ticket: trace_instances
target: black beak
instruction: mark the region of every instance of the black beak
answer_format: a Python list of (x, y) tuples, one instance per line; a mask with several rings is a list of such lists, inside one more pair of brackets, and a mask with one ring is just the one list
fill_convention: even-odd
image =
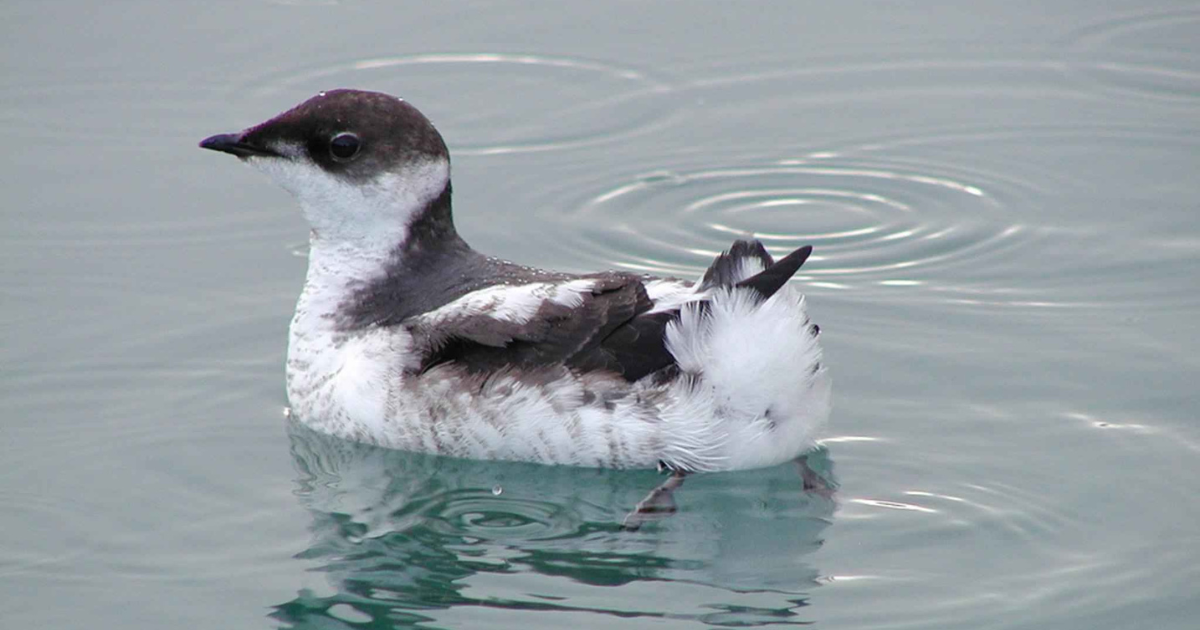
[(257, 146), (244, 140), (244, 134), (236, 133), (232, 134), (220, 134), (212, 136), (200, 142), (199, 147), (232, 154), (240, 158), (257, 157), (281, 157), (279, 153), (264, 147)]

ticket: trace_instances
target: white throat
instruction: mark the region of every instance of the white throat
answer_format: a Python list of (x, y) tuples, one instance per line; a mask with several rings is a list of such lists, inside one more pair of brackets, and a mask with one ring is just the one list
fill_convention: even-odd
[(249, 164), (266, 174), (295, 197), (314, 232), (313, 241), (356, 250), (361, 254), (386, 254), (405, 240), (409, 226), (418, 214), (444, 191), (450, 180), (450, 164), (445, 158), (432, 158), (407, 164), (398, 170), (383, 172), (371, 179), (363, 181), (352, 181), (327, 172), (311, 161), (298, 150), (288, 151), (286, 147), (280, 147), (287, 158), (249, 158)]
[(250, 158), (248, 162), (294, 195), (311, 227), (309, 263), (305, 286), (293, 324), (310, 330), (334, 328), (338, 308), (351, 293), (385, 273), (387, 264), (396, 249), (408, 236), (409, 227), (422, 211), (444, 191), (450, 180), (450, 167), (447, 159), (430, 159), (408, 164), (398, 171), (385, 172), (368, 181), (354, 182), (325, 171), (305, 157), (300, 150), (275, 147), (285, 158)]

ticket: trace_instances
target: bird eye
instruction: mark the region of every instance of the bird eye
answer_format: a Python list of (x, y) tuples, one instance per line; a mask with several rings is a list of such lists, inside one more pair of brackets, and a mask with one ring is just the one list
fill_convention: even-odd
[(360, 147), (360, 140), (355, 134), (348, 132), (343, 132), (334, 136), (330, 141), (330, 155), (337, 161), (347, 161), (352, 159), (359, 153)]

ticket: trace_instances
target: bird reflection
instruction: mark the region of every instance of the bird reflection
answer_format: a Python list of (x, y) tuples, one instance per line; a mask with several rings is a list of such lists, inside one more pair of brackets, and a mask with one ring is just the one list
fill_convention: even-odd
[[(686, 489), (652, 471), (624, 471), (461, 460), (379, 448), (332, 438), (289, 421), (288, 431), (297, 472), (296, 495), (312, 516), (310, 545), (295, 556), (314, 563), (333, 589), (333, 595), (318, 595), (303, 589), (293, 600), (275, 606), (270, 616), (288, 627), (348, 628), (370, 619), (375, 627), (406, 627), (437, 622), (440, 611), (470, 605), (477, 619), (489, 612), (573, 611), (605, 615), (683, 618), (723, 625), (807, 624), (807, 593), (817, 587), (819, 572), (804, 559), (819, 546), (835, 509), (836, 485), (827, 451), (818, 450), (792, 464), (759, 471), (688, 476)], [(555, 590), (577, 594), (590, 587), (626, 586), (645, 582), (668, 582), (696, 592), (704, 601), (666, 603), (646, 590), (591, 593), (582, 598), (555, 595)], [(636, 507), (666, 486), (672, 507), (640, 519)], [(764, 594), (778, 605), (762, 607)]]

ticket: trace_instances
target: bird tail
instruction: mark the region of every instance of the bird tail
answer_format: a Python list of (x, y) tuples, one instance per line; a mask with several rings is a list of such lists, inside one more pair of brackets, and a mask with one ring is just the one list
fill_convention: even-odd
[(811, 254), (813, 248), (807, 245), (796, 250), (776, 263), (759, 240), (737, 240), (728, 250), (717, 257), (707, 270), (701, 280), (698, 293), (721, 287), (753, 288), (762, 301), (770, 298), (798, 271)]
[(680, 397), (692, 418), (711, 414), (708, 421), (689, 424), (693, 432), (679, 459), (685, 469), (746, 468), (775, 464), (795, 457), (812, 446), (813, 433), (825, 422), (829, 411), (829, 380), (822, 366), (817, 326), (808, 319), (802, 293), (787, 282), (811, 254), (812, 247), (804, 246), (776, 262), (757, 241), (739, 241), (715, 261), (700, 282), (709, 299), (682, 306), (679, 319), (667, 327), (666, 346), (676, 360), (688, 390)]

